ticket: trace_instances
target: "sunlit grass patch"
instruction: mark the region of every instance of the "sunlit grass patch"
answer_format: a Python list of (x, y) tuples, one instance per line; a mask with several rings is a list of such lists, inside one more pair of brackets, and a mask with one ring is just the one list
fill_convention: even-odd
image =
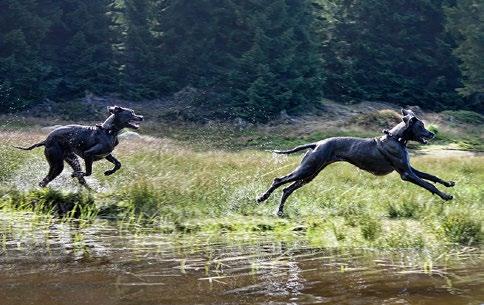
[[(113, 176), (105, 177), (102, 172), (113, 165), (104, 161), (95, 163), (93, 180), (99, 185), (99, 191), (90, 193), (83, 190), (66, 191), (63, 185), (44, 190), (37, 189), (33, 180), (31, 190), (25, 190), (10, 182), (34, 161), (42, 157), (42, 149), (26, 153), (9, 147), (14, 142), (30, 142), (27, 136), (20, 133), (20, 138), (0, 144), (0, 158), (11, 161), (0, 164), (0, 178), (8, 187), (2, 187), (0, 202), (3, 212), (25, 210), (56, 215), (60, 206), (77, 207), (76, 211), (66, 215), (83, 219), (105, 218), (131, 230), (148, 229), (162, 233), (187, 234), (202, 232), (215, 235), (237, 232), (248, 233), (268, 233), (310, 240), (313, 245), (343, 247), (414, 248), (436, 247), (449, 244), (478, 245), (482, 240), (482, 213), (484, 170), (484, 159), (480, 157), (459, 158), (453, 157), (414, 157), (411, 162), (416, 168), (456, 182), (454, 189), (436, 185), (440, 190), (453, 194), (455, 199), (447, 203), (418, 186), (401, 180), (398, 174), (393, 173), (384, 177), (376, 177), (344, 162), (329, 165), (316, 179), (293, 194), (286, 202), (286, 217), (280, 220), (275, 215), (282, 188), (276, 191), (268, 201), (262, 204), (255, 203), (255, 197), (269, 187), (273, 178), (287, 174), (299, 164), (301, 156), (276, 156), (266, 152), (249, 150), (237, 151), (200, 151), (165, 139), (143, 138), (121, 144), (115, 153), (124, 166)], [(68, 180), (69, 186), (77, 182)]]

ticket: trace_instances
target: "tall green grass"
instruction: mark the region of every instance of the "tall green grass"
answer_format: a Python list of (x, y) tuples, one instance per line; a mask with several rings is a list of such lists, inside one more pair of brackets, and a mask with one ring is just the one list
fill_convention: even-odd
[[(234, 152), (218, 151), (193, 151), (185, 146), (154, 138), (146, 138), (130, 142), (122, 142), (115, 154), (123, 164), (123, 168), (113, 176), (103, 177), (102, 172), (113, 165), (103, 161), (95, 164), (94, 177), (102, 189), (97, 192), (66, 192), (62, 186), (55, 189), (25, 191), (9, 184), (12, 178), (41, 152), (19, 152), (10, 148), (7, 144), (0, 144), (1, 159), (10, 161), (0, 167), (0, 181), (4, 181), (0, 194), (0, 205), (3, 210), (34, 210), (40, 213), (58, 213), (58, 207), (66, 204), (77, 209), (69, 216), (84, 218), (100, 217), (119, 222), (126, 226), (143, 227), (166, 233), (177, 232), (188, 233), (204, 231), (216, 234), (237, 231), (258, 232), (269, 231), (275, 234), (304, 236), (316, 245), (347, 247), (411, 248), (436, 247), (450, 244), (475, 245), (482, 241), (484, 157), (455, 158), (451, 157), (416, 157), (412, 159), (415, 167), (456, 183), (454, 188), (437, 187), (455, 196), (453, 201), (445, 202), (423, 189), (404, 181), (395, 173), (382, 177), (375, 177), (348, 164), (338, 163), (327, 167), (314, 181), (297, 191), (287, 201), (285, 218), (279, 219), (275, 214), (281, 190), (275, 192), (267, 202), (259, 205), (255, 201), (256, 196), (267, 188), (274, 177), (283, 175), (294, 169), (301, 159), (298, 155), (287, 157), (271, 155), (270, 153), (250, 150)], [(77, 184), (73, 178), (68, 187)], [(34, 187), (38, 181), (30, 181)]]

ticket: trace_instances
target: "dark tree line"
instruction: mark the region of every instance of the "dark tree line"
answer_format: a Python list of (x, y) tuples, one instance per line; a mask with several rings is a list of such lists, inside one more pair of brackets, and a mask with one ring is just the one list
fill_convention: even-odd
[[(457, 46), (454, 50), (455, 55), (459, 58), (462, 76), (463, 87), (457, 90), (464, 96), (482, 95), (484, 92), (484, 61), (483, 57), (484, 51), (484, 6), (481, 0), (458, 0), (454, 5), (446, 7), (446, 12), (448, 18), (447, 27), (457, 42)], [(477, 99), (471, 99), (472, 107), (482, 109), (482, 102)]]
[(452, 54), (453, 41), (445, 29), (445, 19), (442, 8), (443, 0), (422, 1), (418, 0), (391, 0), (385, 1), (367, 0), (365, 1), (343, 1), (336, 14), (337, 18), (333, 37), (327, 44), (327, 51), (333, 59), (328, 65), (327, 70), (335, 73), (328, 73), (327, 93), (332, 95), (370, 100), (381, 100), (394, 101), (401, 104), (414, 104), (434, 109), (459, 104), (459, 98), (454, 89), (460, 85), (459, 72), (456, 59)]
[[(443, 0), (270, 0), (2, 0), (0, 4), (0, 111), (5, 112), (24, 108), (48, 98), (59, 102), (80, 97), (89, 92), (99, 95), (115, 94), (134, 100), (151, 99), (172, 94), (189, 85), (209, 93), (196, 106), (257, 120), (265, 120), (283, 111), (303, 111), (312, 108), (323, 96), (342, 101), (376, 100), (415, 105), (431, 109), (458, 108), (467, 105), (464, 97), (483, 92), (483, 65), (482, 10), (477, 0), (465, 0), (454, 3)], [(478, 110), (483, 105), (473, 104)]]

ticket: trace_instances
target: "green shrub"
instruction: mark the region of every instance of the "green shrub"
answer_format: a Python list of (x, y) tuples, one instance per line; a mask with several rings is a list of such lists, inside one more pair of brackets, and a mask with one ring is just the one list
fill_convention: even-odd
[(443, 235), (451, 242), (456, 243), (468, 245), (478, 243), (481, 238), (481, 223), (475, 219), (468, 213), (458, 211), (456, 212), (452, 212), (444, 217), (442, 221), (441, 227)]
[(478, 113), (471, 111), (461, 110), (455, 111), (447, 110), (440, 113), (449, 116), (459, 122), (464, 123), (473, 124), (475, 125), (484, 124), (484, 116)]
[(389, 109), (380, 110), (375, 112), (370, 112), (365, 114), (357, 115), (353, 117), (349, 120), (349, 123), (364, 127), (377, 128), (388, 128), (393, 126), (401, 122), (401, 115), (395, 111)]
[(378, 240), (379, 244), (384, 248), (414, 248), (419, 249), (424, 247), (425, 243), (422, 233), (417, 230), (413, 229), (410, 230), (406, 224), (400, 223), (400, 224), (392, 226), (381, 239)]
[(417, 218), (419, 213), (422, 209), (419, 204), (412, 200), (407, 200), (403, 199), (401, 200), (393, 200), (387, 203), (387, 213), (390, 218)]
[(439, 126), (434, 124), (429, 124), (427, 127), (428, 130), (432, 132), (437, 136), (438, 136), (439, 132)]
[(144, 218), (152, 218), (159, 214), (159, 196), (155, 191), (152, 185), (143, 181), (135, 184), (129, 188), (126, 197), (129, 207), (133, 209), (133, 211), (136, 215), (140, 215)]
[(376, 218), (366, 217), (365, 216), (360, 223), (360, 227), (362, 235), (366, 240), (373, 241), (377, 239), (380, 234), (382, 230), (382, 225), (380, 220)]
[(344, 225), (335, 223), (336, 222), (330, 222), (330, 228), (334, 235), (337, 241), (343, 241), (346, 239), (347, 235), (347, 233)]
[(442, 142), (446, 143), (449, 142), (453, 142), (455, 141), (455, 137), (450, 133), (445, 131), (446, 130), (441, 130), (439, 126), (435, 124), (429, 124), (426, 128), (435, 134), (435, 139), (434, 137), (433, 142)]
[(15, 209), (24, 210), (29, 210), (43, 212), (54, 212), (61, 216), (71, 216), (77, 218), (85, 216), (88, 217), (96, 216), (97, 210), (92, 195), (86, 192), (67, 193), (47, 188), (45, 189), (35, 190), (27, 192), (12, 191), (7, 195), (2, 197), (1, 200), (3, 206), (9, 206)]

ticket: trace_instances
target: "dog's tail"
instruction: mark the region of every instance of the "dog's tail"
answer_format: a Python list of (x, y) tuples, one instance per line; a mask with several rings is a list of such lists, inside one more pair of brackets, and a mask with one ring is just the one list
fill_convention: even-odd
[(26, 147), (12, 146), (18, 149), (25, 150), (31, 150), (35, 148), (40, 147), (45, 145), (45, 141), (39, 143), (37, 143), (29, 147)]
[(299, 146), (298, 146), (290, 150), (281, 151), (279, 150), (274, 150), (271, 152), (278, 154), (289, 154), (302, 150), (310, 148), (313, 149), (318, 145), (315, 143), (309, 143), (311, 144), (307, 144)]

